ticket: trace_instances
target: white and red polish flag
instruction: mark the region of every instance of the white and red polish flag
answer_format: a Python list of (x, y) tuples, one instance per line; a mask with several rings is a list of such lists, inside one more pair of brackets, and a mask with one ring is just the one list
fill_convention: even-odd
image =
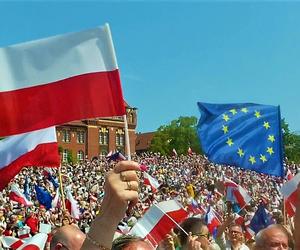
[(162, 239), (171, 231), (171, 229), (175, 227), (185, 219), (188, 217), (188, 212), (183, 208), (181, 204), (174, 200), (170, 200), (168, 201), (164, 201), (157, 204), (152, 205), (147, 211), (142, 218), (138, 220), (138, 221), (133, 227), (130, 231), (130, 234), (139, 236), (145, 238), (149, 240), (153, 246), (157, 246)]
[(29, 238), (23, 241), (25, 242), (19, 247), (15, 250), (43, 250), (46, 244), (48, 238), (48, 234), (43, 233), (39, 233)]
[[(293, 205), (293, 202), (289, 201), (293, 199), (294, 198), (286, 199), (286, 198), (284, 199), (286, 211), (288, 216), (291, 217), (293, 217), (296, 213), (296, 208), (294, 203)], [(286, 179), (289, 181), (294, 177), (291, 171), (289, 169), (287, 170)]]
[(11, 185), (11, 190), (9, 195), (9, 199), (13, 201), (18, 202), (20, 204), (22, 204), (27, 207), (29, 206), (33, 206), (33, 203), (26, 198), (26, 197), (20, 190), (15, 183)]
[(11, 249), (15, 250), (19, 248), (20, 246), (24, 244), (24, 241), (19, 239), (19, 238), (14, 237), (10, 236), (1, 236), (0, 239), (1, 242), (3, 247), (9, 249)]
[(79, 119), (99, 117), (121, 116), (125, 114), (125, 108), (118, 67), (110, 31), (108, 24), (101, 27), (74, 33), (65, 34), (19, 44), (0, 49), (0, 63), (1, 67), (0, 82), (0, 104), (1, 108), (0, 117), (0, 136), (7, 136), (35, 130)]
[(158, 181), (150, 175), (148, 173), (144, 172), (144, 184), (146, 185), (150, 185), (153, 193), (156, 193), (157, 192), (160, 185)]
[(229, 179), (225, 177), (224, 180), (224, 185), (226, 189), (226, 200), (229, 201), (233, 202), (237, 202), (241, 208), (245, 207), (251, 200), (251, 198), (246, 190), (241, 186)]
[(59, 207), (57, 208), (61, 207), (61, 202), (59, 188), (58, 189), (57, 187), (55, 196), (51, 203), (52, 208), (56, 208)]
[(234, 213), (234, 223), (239, 225), (243, 225), (244, 223), (244, 218), (243, 217), (236, 213)]
[(71, 215), (74, 219), (79, 220), (80, 218), (81, 213), (80, 212), (77, 200), (75, 199), (71, 193), (71, 190), (68, 186), (66, 189), (66, 197), (65, 204), (66, 202), (66, 207)]
[(290, 180), (284, 184), (280, 190), (280, 191), (284, 197), (286, 202), (289, 202), (287, 209), (288, 214), (291, 218), (295, 213), (296, 209), (296, 204), (298, 197), (297, 191), (297, 187), (300, 181), (300, 173), (299, 173), (296, 175)]
[(0, 187), (1, 191), (21, 170), (25, 166), (41, 166), (58, 167), (60, 163), (60, 159), (59, 155), (57, 142), (55, 128), (52, 127), (18, 135), (11, 136), (4, 139), (0, 141)]
[(255, 233), (250, 227), (251, 220), (250, 220), (246, 222), (245, 223), (245, 234), (244, 234), (246, 239), (249, 240), (253, 238), (255, 234)]

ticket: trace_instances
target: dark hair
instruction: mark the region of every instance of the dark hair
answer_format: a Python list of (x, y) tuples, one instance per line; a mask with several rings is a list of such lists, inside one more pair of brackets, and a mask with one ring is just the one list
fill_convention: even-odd
[(117, 238), (113, 241), (111, 250), (121, 250), (125, 247), (129, 245), (130, 243), (135, 242), (144, 241), (143, 238), (137, 236), (129, 235), (123, 235)]
[[(182, 222), (180, 226), (188, 233), (191, 232), (192, 234), (195, 233), (199, 233), (202, 227), (206, 225), (203, 219), (193, 217), (189, 217), (191, 218), (187, 218), (184, 222)], [(176, 231), (178, 232), (178, 236), (181, 244), (183, 247), (187, 242), (187, 240), (188, 236), (179, 228), (177, 228)]]

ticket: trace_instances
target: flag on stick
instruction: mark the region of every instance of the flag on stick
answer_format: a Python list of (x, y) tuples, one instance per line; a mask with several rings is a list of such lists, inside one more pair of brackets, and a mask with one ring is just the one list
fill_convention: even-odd
[(0, 49), (0, 63), (1, 67), (0, 82), (0, 102), (1, 106), (0, 119), (0, 136), (5, 136), (27, 132), (67, 122), (86, 118), (120, 116), (125, 115), (125, 109), (118, 67), (110, 31), (108, 24), (104, 26), (79, 32), (65, 34), (19, 44)]
[(188, 214), (178, 202), (174, 200), (170, 200), (168, 201), (164, 201), (157, 204), (151, 206), (144, 215), (133, 227), (130, 232), (130, 234), (139, 236), (143, 238), (147, 238), (151, 242), (153, 246), (157, 246), (162, 239), (170, 232), (172, 228), (176, 227), (180, 222), (187, 218)]

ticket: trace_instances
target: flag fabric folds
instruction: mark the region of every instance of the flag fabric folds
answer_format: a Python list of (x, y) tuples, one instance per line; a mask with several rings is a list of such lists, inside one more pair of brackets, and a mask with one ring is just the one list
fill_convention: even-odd
[(205, 215), (205, 221), (207, 225), (209, 232), (215, 237), (216, 237), (217, 229), (217, 227), (221, 225), (221, 223), (217, 217), (215, 213), (213, 208), (209, 207), (206, 214)]
[(55, 128), (53, 127), (35, 131), (18, 135), (8, 137), (0, 141), (0, 187), (1, 191), (21, 170), (25, 166), (46, 166), (55, 167), (59, 166), (60, 162), (57, 143)]
[(9, 196), (10, 200), (17, 202), (26, 206), (26, 207), (31, 206), (34, 204), (26, 198), (26, 197), (20, 190), (16, 184), (12, 184), (11, 186), (11, 190)]
[(170, 200), (168, 201), (164, 201), (157, 204), (152, 205), (147, 211), (142, 218), (140, 218), (136, 224), (131, 228), (130, 234), (139, 236), (143, 238), (147, 238), (151, 242), (153, 246), (157, 246), (164, 236), (170, 232), (172, 228), (176, 227), (178, 223), (182, 222), (183, 220), (187, 218), (188, 214), (183, 208), (180, 203), (174, 200)]
[(67, 187), (66, 190), (66, 197), (65, 204), (66, 202), (66, 207), (71, 215), (74, 219), (79, 220), (80, 218), (80, 213), (81, 215), (79, 208), (78, 203), (73, 196), (69, 187)]
[(289, 216), (290, 217), (294, 216), (296, 211), (296, 204), (298, 197), (297, 191), (297, 187), (300, 181), (300, 173), (299, 173), (296, 175), (282, 186), (280, 190), (280, 191), (284, 197), (287, 212)]
[(1, 67), (0, 84), (0, 102), (1, 106), (0, 119), (0, 136), (7, 136), (36, 130), (55, 125), (86, 118), (120, 116), (125, 114), (125, 106), (121, 86), (119, 72), (109, 26), (105, 26), (79, 32), (65, 34), (19, 44), (0, 49), (0, 63)]
[(284, 176), (283, 163), (283, 157), (280, 112), (280, 108), (276, 106), (264, 105), (247, 103), (235, 104), (211, 104), (198, 102), (198, 106), (201, 114), (197, 128), (198, 136), (204, 152), (210, 160), (215, 163), (231, 165), (246, 169), (252, 170), (261, 173), (282, 177)]
[(108, 161), (108, 162), (113, 161), (119, 161), (126, 160), (126, 157), (121, 153), (117, 151), (117, 152), (114, 153), (110, 152), (106, 157)]
[(252, 219), (251, 220), (249, 227), (257, 234), (259, 231), (274, 223), (270, 214), (268, 214), (268, 213), (264, 206), (262, 204), (260, 205), (259, 205), (257, 210)]
[(52, 202), (53, 198), (49, 192), (43, 188), (37, 185), (35, 185), (35, 188), (37, 199), (41, 205), (45, 206), (45, 207), (48, 211), (51, 207), (52, 209)]
[(148, 173), (144, 172), (144, 183), (145, 185), (149, 185), (150, 186), (153, 193), (156, 193), (160, 185), (158, 181), (150, 175)]

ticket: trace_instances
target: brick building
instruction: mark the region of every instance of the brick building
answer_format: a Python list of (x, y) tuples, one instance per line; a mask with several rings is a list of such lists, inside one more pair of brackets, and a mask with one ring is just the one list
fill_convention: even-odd
[(146, 133), (138, 133), (136, 136), (136, 143), (135, 147), (136, 153), (141, 153), (149, 151), (149, 150), (151, 143), (152, 140), (154, 136), (155, 132), (148, 132)]
[[(56, 127), (58, 143), (62, 158), (62, 161), (67, 161), (68, 157), (71, 157), (76, 160), (82, 160), (86, 158), (91, 159), (94, 157), (105, 156), (109, 151), (117, 150), (125, 154), (125, 137), (123, 117), (108, 117), (110, 118), (89, 119), (85, 120), (75, 121), (62, 125)], [(132, 108), (127, 105), (126, 109), (128, 125), (130, 145), (131, 152), (135, 152), (135, 147), (136, 135), (135, 131), (137, 123), (137, 117), (136, 108)]]

